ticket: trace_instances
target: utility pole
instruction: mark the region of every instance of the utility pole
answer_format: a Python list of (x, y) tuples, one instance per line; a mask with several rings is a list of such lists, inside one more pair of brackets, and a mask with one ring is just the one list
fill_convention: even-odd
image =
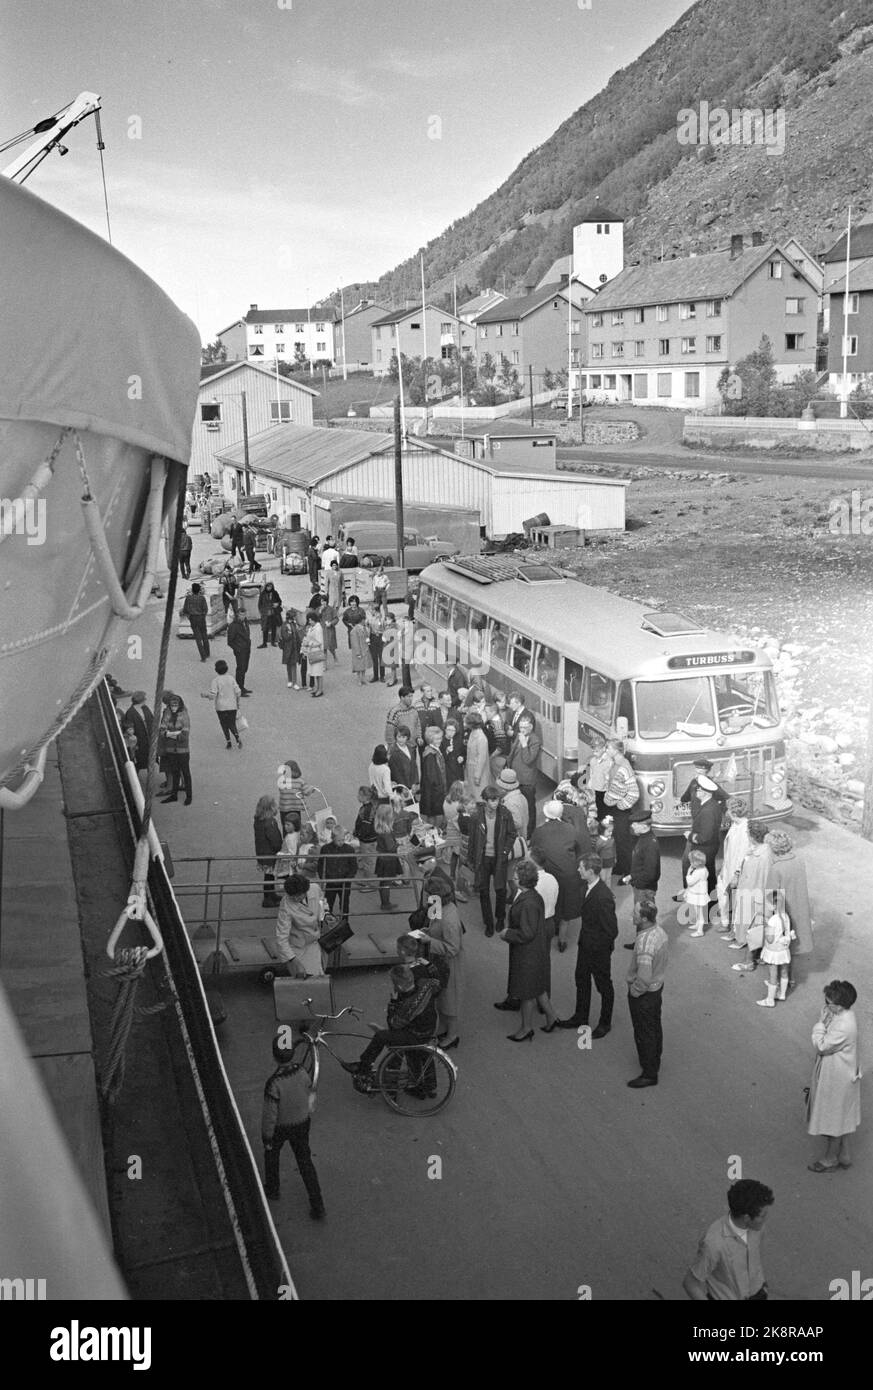
[(852, 211), (850, 203), (848, 211), (846, 242), (845, 280), (843, 296), (843, 330), (842, 353), (842, 386), (840, 408), (840, 418), (848, 418), (848, 399), (849, 395), (848, 372), (848, 347), (850, 256), (851, 234), (851, 217)]
[(867, 748), (862, 815), (860, 831), (862, 838), (873, 842), (873, 691), (871, 689), (868, 719)]
[(530, 421), (532, 428), (534, 425), (534, 400), (532, 364), (529, 364), (528, 370), (529, 378)]
[(246, 392), (241, 391), (244, 458), (245, 488), (247, 497), (251, 495), (251, 483), (249, 453), (249, 446), (247, 414)]
[(395, 511), (396, 535), (399, 567), (403, 568), (405, 560), (404, 543), (404, 515), (402, 461), (401, 404), (399, 395), (394, 398), (394, 462), (395, 484)]

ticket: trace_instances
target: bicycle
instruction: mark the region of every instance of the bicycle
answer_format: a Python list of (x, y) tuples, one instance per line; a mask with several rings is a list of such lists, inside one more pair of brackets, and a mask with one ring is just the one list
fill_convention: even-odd
[[(374, 1072), (353, 1077), (354, 1088), (361, 1094), (380, 1095), (389, 1108), (400, 1114), (413, 1117), (433, 1116), (446, 1106), (454, 1093), (457, 1077), (457, 1067), (451, 1058), (434, 1042), (406, 1045), (388, 1045)], [(362, 1011), (349, 1004), (336, 1015), (311, 1015), (319, 1026), (314, 1033), (308, 1032), (309, 1022), (302, 1023), (303, 1035), (293, 1046), (292, 1057), (302, 1048), (305, 1053), (302, 1064), (310, 1076), (313, 1094), (317, 1091), (320, 1072), (320, 1049), (324, 1048), (342, 1065), (341, 1060), (326, 1041), (328, 1037), (368, 1037), (363, 1034), (330, 1031), (324, 1026), (327, 1021), (337, 1021), (346, 1014), (358, 1020)]]

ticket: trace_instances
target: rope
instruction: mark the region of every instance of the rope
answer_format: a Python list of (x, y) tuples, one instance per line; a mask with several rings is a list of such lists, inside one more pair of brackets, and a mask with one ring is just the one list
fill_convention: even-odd
[(107, 239), (112, 246), (112, 238), (109, 212), (108, 197), (103, 153), (105, 145), (102, 139), (102, 132), (99, 109), (94, 112), (97, 134), (97, 147), (99, 155), (107, 226)]
[(120, 1094), (124, 1081), (126, 1044), (135, 1018), (143, 1018), (161, 1011), (167, 1006), (162, 1002), (141, 1008), (136, 1007), (136, 995), (147, 961), (148, 947), (135, 947), (117, 952), (117, 964), (102, 974), (108, 978), (116, 977), (121, 981), (112, 1012), (108, 1053), (101, 1083), (101, 1095), (110, 1104), (115, 1102)]

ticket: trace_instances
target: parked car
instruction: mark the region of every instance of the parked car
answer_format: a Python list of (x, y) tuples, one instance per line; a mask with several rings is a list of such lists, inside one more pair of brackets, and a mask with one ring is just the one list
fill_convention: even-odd
[[(339, 533), (342, 543), (346, 537), (354, 537), (362, 566), (377, 566), (380, 562), (391, 568), (399, 566), (396, 539), (396, 529), (390, 522), (344, 521)], [(417, 530), (407, 530), (404, 534), (404, 565), (408, 572), (420, 571), (436, 561), (449, 558), (459, 553), (458, 545), (435, 536), (425, 537)]]

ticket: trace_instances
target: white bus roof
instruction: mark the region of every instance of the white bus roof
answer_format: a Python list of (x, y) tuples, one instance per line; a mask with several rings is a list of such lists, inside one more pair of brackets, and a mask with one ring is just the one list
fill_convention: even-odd
[[(463, 574), (448, 564), (431, 565), (422, 572), (420, 579), (450, 596), (461, 599), (500, 622), (522, 629), (581, 665), (594, 664), (604, 674), (620, 677), (651, 675), (690, 675), (701, 670), (754, 665), (767, 667), (771, 664), (764, 653), (728, 634), (694, 627), (679, 615), (656, 612), (597, 587), (582, 584), (578, 580), (560, 577), (532, 580), (500, 577), (503, 572), (526, 565), (507, 556), (494, 565), (476, 563), (477, 576)], [(668, 664), (672, 657), (716, 656), (723, 652), (728, 659), (723, 663), (712, 661), (701, 667), (671, 668)], [(554, 557), (532, 556), (534, 574), (555, 561)], [(685, 628), (674, 636), (663, 635), (669, 627)], [(740, 663), (735, 658), (742, 651), (749, 659)], [(487, 578), (487, 569), (495, 573), (492, 579)]]

